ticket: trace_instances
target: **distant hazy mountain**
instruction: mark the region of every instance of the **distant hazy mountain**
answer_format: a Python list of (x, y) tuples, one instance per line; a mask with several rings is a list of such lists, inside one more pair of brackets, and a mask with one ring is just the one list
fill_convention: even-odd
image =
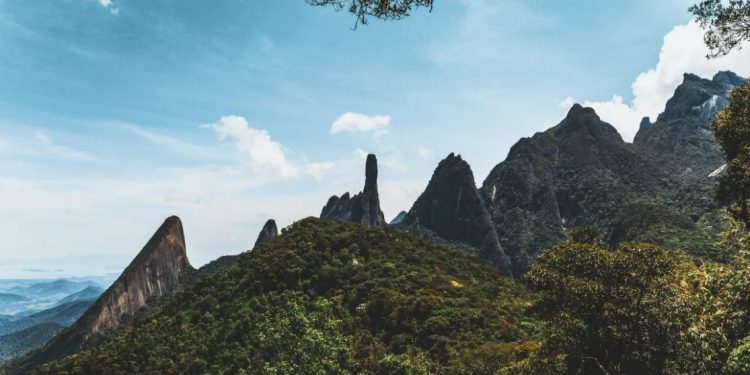
[(103, 289), (97, 286), (89, 286), (84, 289), (80, 291), (67, 296), (56, 303), (58, 305), (60, 305), (72, 302), (81, 301), (94, 300), (98, 298), (104, 291)]
[(19, 331), (38, 324), (49, 322), (53, 322), (63, 326), (68, 326), (73, 323), (93, 304), (94, 300), (77, 301), (67, 303), (14, 320), (10, 320), (0, 321), (0, 335), (3, 335)]

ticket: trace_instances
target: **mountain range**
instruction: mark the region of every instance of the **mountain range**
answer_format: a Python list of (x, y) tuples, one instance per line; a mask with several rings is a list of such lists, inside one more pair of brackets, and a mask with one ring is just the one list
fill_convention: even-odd
[[(644, 118), (633, 143), (626, 143), (613, 126), (601, 120), (594, 110), (575, 104), (558, 125), (517, 142), (478, 187), (469, 163), (453, 152), (439, 163), (425, 189), (410, 208), (387, 225), (380, 208), (377, 156), (366, 157), (364, 190), (354, 195), (332, 196), (323, 206), (319, 219), (305, 218), (279, 233), (274, 220), (268, 220), (252, 250), (239, 255), (225, 256), (195, 271), (189, 263), (180, 218), (169, 217), (120, 276), (76, 321), (39, 349), (10, 363), (8, 373), (22, 373), (36, 367), (43, 373), (59, 373), (81, 368), (94, 373), (117, 367), (128, 373), (159, 372), (211, 372), (221, 366), (239, 371), (247, 362), (272, 372), (383, 371), (422, 359), (433, 366), (471, 372), (473, 356), (483, 350), (523, 350), (523, 342), (539, 329), (534, 320), (525, 321), (521, 309), (534, 299), (516, 280), (528, 270), (542, 250), (566, 239), (574, 228), (594, 227), (610, 245), (636, 240), (660, 241), (699, 257), (721, 261), (723, 255), (710, 248), (723, 224), (721, 212), (710, 193), (724, 161), (708, 125), (729, 100), (730, 91), (745, 80), (730, 72), (720, 72), (708, 80), (688, 73), (655, 122)], [(295, 352), (317, 359), (304, 368)], [(52, 332), (60, 329), (48, 323), (38, 329)]]

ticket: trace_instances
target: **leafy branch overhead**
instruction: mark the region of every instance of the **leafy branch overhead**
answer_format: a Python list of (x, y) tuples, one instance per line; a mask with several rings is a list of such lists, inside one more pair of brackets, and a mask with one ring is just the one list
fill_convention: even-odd
[(346, 8), (350, 12), (356, 16), (356, 20), (355, 27), (360, 24), (367, 25), (369, 16), (384, 20), (398, 20), (410, 15), (410, 11), (423, 7), (428, 8), (432, 11), (433, 0), (305, 0), (308, 4), (316, 6), (332, 6), (336, 11), (340, 11)]
[(706, 31), (704, 38), (706, 44), (710, 50), (708, 57), (717, 57), (726, 55), (732, 50), (736, 48), (740, 48), (740, 44), (744, 41), (750, 41), (750, 0), (731, 0), (727, 1), (719, 0), (704, 0), (699, 3), (691, 7), (690, 11), (695, 15), (697, 20)]

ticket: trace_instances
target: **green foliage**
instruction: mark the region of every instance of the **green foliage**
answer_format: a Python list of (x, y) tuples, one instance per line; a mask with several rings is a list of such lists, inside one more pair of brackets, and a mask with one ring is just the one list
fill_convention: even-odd
[(571, 229), (569, 233), (569, 237), (571, 241), (579, 243), (594, 244), (601, 244), (603, 241), (603, 237), (600, 231), (596, 227), (590, 226), (586, 226), (582, 227), (578, 227)]
[(305, 0), (308, 4), (316, 6), (331, 6), (337, 11), (347, 8), (349, 12), (356, 16), (355, 29), (358, 24), (367, 25), (369, 16), (385, 20), (394, 20), (401, 19), (409, 15), (412, 10), (422, 7), (426, 7), (432, 10), (433, 0)]
[[(527, 347), (538, 332), (538, 323), (524, 314), (534, 297), (524, 288), (475, 257), (425, 242), (405, 233), (386, 228), (369, 228), (351, 224), (327, 222), (310, 218), (298, 222), (254, 251), (242, 255), (235, 266), (212, 275), (204, 274), (192, 286), (177, 293), (153, 312), (137, 319), (133, 325), (110, 336), (102, 345), (38, 369), (37, 373), (129, 374), (134, 373), (299, 374), (372, 373), (410, 374), (474, 372), (467, 358), (480, 358), (494, 369), (509, 365), (530, 355), (532, 351), (519, 349)], [(504, 348), (498, 354), (487, 348)]]
[(701, 25), (707, 31), (703, 39), (710, 50), (709, 57), (719, 57), (727, 54), (732, 50), (739, 47), (742, 42), (750, 40), (750, 1), (744, 0), (731, 0), (727, 1), (717, 0), (703, 0), (689, 9), (694, 14)]
[(667, 251), (653, 245), (639, 244), (627, 244), (611, 249), (593, 244), (569, 242), (544, 251), (524, 278), (533, 288), (543, 293), (535, 308), (539, 316), (550, 323), (550, 331), (546, 336), (543, 351), (546, 355), (545, 361), (559, 367), (559, 356), (563, 357), (567, 373), (604, 374), (664, 374), (679, 357), (683, 341), (682, 337), (689, 324), (691, 305), (677, 276), (676, 263)]
[[(718, 115), (712, 126), (716, 137), (726, 157), (727, 163), (726, 168), (719, 178), (719, 183), (717, 191), (717, 198), (720, 203), (725, 206), (732, 215), (746, 226), (750, 226), (750, 83), (735, 88), (732, 94), (730, 104)], [(747, 8), (750, 12), (750, 3)]]
[(745, 337), (739, 344), (730, 354), (724, 370), (727, 375), (745, 375), (750, 373), (750, 337)]

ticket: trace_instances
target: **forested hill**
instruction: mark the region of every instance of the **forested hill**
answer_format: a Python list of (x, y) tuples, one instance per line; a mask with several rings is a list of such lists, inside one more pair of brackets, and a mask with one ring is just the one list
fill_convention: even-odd
[(45, 374), (81, 373), (133, 374), (138, 373), (267, 373), (271, 374), (342, 373), (422, 373), (452, 370), (472, 373), (487, 372), (479, 367), (490, 366), (500, 368), (523, 357), (536, 346), (537, 323), (524, 313), (534, 298), (525, 288), (476, 257), (430, 243), (394, 229), (332, 222), (309, 218), (294, 224), (253, 251), (243, 254), (234, 266), (214, 274), (205, 273), (194, 285), (173, 295), (153, 313), (114, 333), (102, 345), (35, 370)]

